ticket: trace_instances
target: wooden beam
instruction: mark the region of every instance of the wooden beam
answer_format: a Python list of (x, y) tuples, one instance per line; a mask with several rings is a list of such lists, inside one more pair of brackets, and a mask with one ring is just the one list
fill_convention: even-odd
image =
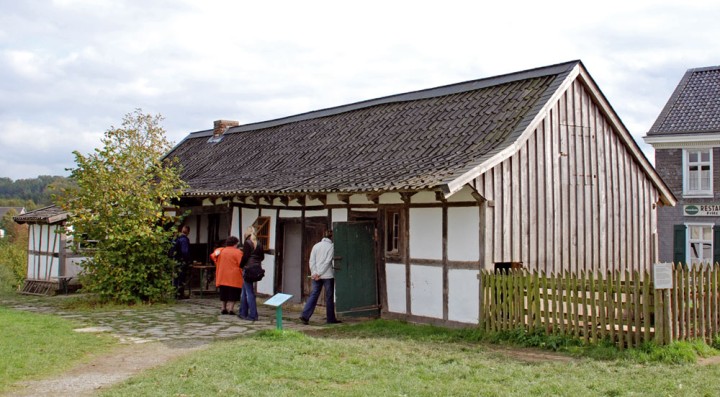
[(349, 194), (345, 194), (342, 193), (338, 194), (338, 199), (342, 202), (346, 204), (349, 204), (349, 199), (351, 195)]
[(481, 204), (487, 201), (482, 195), (477, 192), (471, 192), (471, 196), (480, 204)]
[(367, 199), (375, 204), (379, 204), (379, 198), (381, 194), (379, 193), (370, 193), (366, 194)]
[(444, 203), (447, 201), (447, 200), (443, 192), (441, 191), (436, 191), (435, 193), (435, 197), (437, 201)]
[(280, 196), (276, 198), (280, 201), (281, 205), (282, 203), (284, 206), (288, 206), (290, 199), (289, 197), (285, 196)]
[(400, 193), (402, 201), (406, 204), (410, 204), (411, 200), (411, 197), (416, 193), (412, 192), (403, 192), (401, 193)]
[(322, 194), (318, 194), (314, 195), (309, 195), (307, 196), (309, 200), (318, 200), (324, 205), (328, 204), (327, 203), (327, 196)]

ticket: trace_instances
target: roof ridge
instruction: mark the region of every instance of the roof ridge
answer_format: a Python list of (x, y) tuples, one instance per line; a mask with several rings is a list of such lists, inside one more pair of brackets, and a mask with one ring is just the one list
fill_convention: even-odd
[[(571, 61), (509, 73), (428, 88), (380, 97), (328, 108), (311, 111), (269, 120), (245, 124), (229, 128), (224, 134), (236, 133), (272, 127), (289, 123), (323, 117), (390, 103), (411, 101), (451, 95), (523, 80), (557, 74), (570, 70), (580, 63), (580, 59)], [(190, 133), (195, 137), (203, 137), (211, 135), (213, 130), (209, 129)]]

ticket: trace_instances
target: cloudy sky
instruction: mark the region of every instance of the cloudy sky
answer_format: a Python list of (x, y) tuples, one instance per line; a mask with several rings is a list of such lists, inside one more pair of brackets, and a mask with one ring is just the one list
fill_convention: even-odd
[(15, 180), (46, 175), (68, 175), (66, 169), (74, 166), (73, 150), (86, 154), (98, 146), (103, 133), (136, 108), (166, 117), (163, 123), (169, 140), (179, 142), (187, 133), (211, 128), (214, 119), (232, 119), (246, 124), (383, 96), (481, 78), (580, 59), (651, 161), (654, 153), (642, 140), (687, 68), (720, 65), (720, 4), (717, 0), (547, 1), (403, 1), (381, 0), (345, 1), (93, 0), (0, 0), (0, 176)]

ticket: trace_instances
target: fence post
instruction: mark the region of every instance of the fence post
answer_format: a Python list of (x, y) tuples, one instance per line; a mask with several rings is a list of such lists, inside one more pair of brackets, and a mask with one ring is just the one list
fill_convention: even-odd
[(650, 275), (648, 271), (644, 271), (643, 274), (642, 298), (643, 314), (643, 327), (644, 331), (642, 341), (645, 342), (650, 342), (650, 335), (651, 319), (650, 310), (651, 306), (650, 297), (651, 299), (650, 288), (651, 282)]
[(662, 290), (655, 290), (654, 297), (655, 326), (655, 339), (656, 343), (661, 345), (664, 344), (664, 331), (665, 309), (662, 303)]

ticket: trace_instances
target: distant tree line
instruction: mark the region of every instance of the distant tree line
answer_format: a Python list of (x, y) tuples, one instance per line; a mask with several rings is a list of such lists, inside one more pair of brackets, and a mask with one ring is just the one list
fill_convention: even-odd
[(70, 186), (72, 183), (70, 179), (60, 176), (50, 176), (45, 175), (32, 179), (20, 179), (15, 181), (6, 177), (0, 177), (0, 206), (11, 206), (24, 207), (27, 209), (32, 209), (47, 206), (53, 204), (52, 195), (61, 193), (62, 188)]

